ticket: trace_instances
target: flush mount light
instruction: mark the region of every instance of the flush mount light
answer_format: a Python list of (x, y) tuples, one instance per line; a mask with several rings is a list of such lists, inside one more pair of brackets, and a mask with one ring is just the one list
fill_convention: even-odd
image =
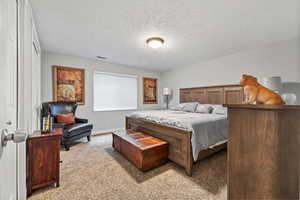
[(107, 57), (101, 56), (96, 56), (96, 58), (100, 60), (104, 60), (108, 58)]
[(164, 40), (161, 38), (157, 37), (153, 37), (148, 39), (147, 38), (146, 42), (150, 47), (156, 49), (156, 48), (160, 48), (164, 43)]

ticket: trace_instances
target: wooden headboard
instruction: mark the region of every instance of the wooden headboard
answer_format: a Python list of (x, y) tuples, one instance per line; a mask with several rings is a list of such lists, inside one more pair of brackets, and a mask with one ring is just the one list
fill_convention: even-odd
[(243, 87), (239, 85), (222, 85), (218, 86), (197, 87), (193, 88), (181, 88), (180, 91), (180, 103), (189, 102), (199, 102), (203, 104), (241, 104), (244, 99), (244, 96)]

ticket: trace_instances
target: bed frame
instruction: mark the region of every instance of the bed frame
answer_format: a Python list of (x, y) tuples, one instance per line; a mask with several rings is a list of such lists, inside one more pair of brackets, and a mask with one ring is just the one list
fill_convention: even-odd
[[(192, 132), (176, 128), (165, 126), (157, 123), (142, 119), (138, 118), (134, 118), (126, 117), (126, 129), (132, 129), (136, 131), (140, 131), (163, 140), (169, 142), (169, 154), (168, 159), (176, 163), (185, 168), (187, 175), (192, 176), (192, 167), (194, 163), (192, 153), (191, 140)], [(189, 102), (199, 102), (205, 104), (241, 104), (244, 98), (243, 88), (239, 85), (221, 85), (219, 86), (200, 87), (190, 88), (186, 88), (180, 89), (180, 103)], [(227, 143), (216, 146), (213, 148), (201, 151), (199, 154), (197, 161), (201, 160), (206, 157), (226, 148)]]

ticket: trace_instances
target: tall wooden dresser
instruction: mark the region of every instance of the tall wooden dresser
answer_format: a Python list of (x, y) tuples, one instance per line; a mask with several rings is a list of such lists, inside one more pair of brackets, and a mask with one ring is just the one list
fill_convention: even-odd
[(39, 131), (34, 132), (33, 134), (28, 137), (27, 142), (27, 196), (31, 195), (33, 190), (41, 188), (51, 184), (56, 184), (56, 187), (59, 187), (60, 166), (60, 138), (63, 132), (63, 129), (55, 129), (53, 133), (49, 133), (43, 134)]
[(250, 199), (299, 199), (299, 175), (300, 141), (300, 106), (274, 105), (227, 105), (228, 109), (229, 126), (228, 159), (228, 199), (241, 199), (245, 200)]

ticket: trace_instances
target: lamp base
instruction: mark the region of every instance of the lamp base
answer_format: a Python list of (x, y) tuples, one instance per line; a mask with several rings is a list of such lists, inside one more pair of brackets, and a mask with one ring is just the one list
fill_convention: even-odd
[(168, 97), (170, 96), (166, 95), (166, 101), (167, 111), (169, 108), (169, 98)]
[(282, 95), (283, 100), (285, 101), (287, 105), (296, 105), (297, 100), (297, 96), (295, 94), (291, 93), (286, 93)]

